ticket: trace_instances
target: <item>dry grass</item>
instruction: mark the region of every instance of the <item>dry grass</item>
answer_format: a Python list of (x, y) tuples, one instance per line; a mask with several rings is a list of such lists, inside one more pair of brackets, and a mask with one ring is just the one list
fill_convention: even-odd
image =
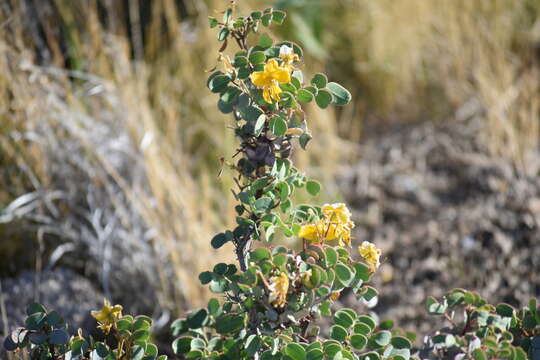
[[(135, 26), (142, 18), (127, 26), (121, 14), (137, 14), (137, 2), (131, 1), (129, 9), (108, 7), (103, 18), (95, 1), (82, 2), (48, 1), (29, 7), (30, 2), (13, 1), (10, 7), (2, 8), (3, 31), (0, 37), (0, 102), (1, 115), (0, 133), (3, 170), (0, 200), (3, 205), (0, 221), (12, 236), (23, 236), (12, 229), (23, 221), (25, 229), (32, 229), (29, 236), (47, 235), (48, 255), (99, 280), (106, 294), (126, 304), (131, 311), (171, 311), (181, 313), (206, 301), (209, 293), (198, 284), (197, 274), (228, 256), (210, 249), (209, 240), (215, 232), (232, 223), (233, 204), (229, 190), (231, 184), (227, 172), (218, 180), (219, 157), (230, 157), (235, 148), (235, 140), (227, 126), (227, 119), (216, 110), (215, 99), (205, 88), (206, 70), (215, 65), (218, 45), (213, 31), (207, 29), (207, 16), (224, 5), (211, 2), (185, 1), (181, 17), (173, 0), (160, 0), (151, 2), (151, 17), (144, 28)], [(326, 149), (331, 149), (335, 142), (332, 117), (313, 125), (330, 133), (322, 138)], [(329, 169), (335, 153), (333, 158), (320, 157), (316, 165)], [(48, 259), (39, 257), (36, 268), (48, 266)], [(11, 253), (18, 255), (23, 250), (14, 243)]]
[[(334, 21), (330, 20), (328, 27), (335, 31), (327, 33), (325, 46), (333, 56), (330, 62), (335, 73), (348, 80), (348, 84), (356, 90), (358, 101), (357, 117), (363, 116), (375, 122), (428, 119), (438, 121), (464, 120), (472, 116), (479, 116), (485, 121), (485, 131), (478, 134), (484, 144), (496, 155), (511, 159), (522, 170), (526, 170), (527, 153), (538, 148), (539, 126), (538, 90), (539, 56), (537, 50), (540, 43), (540, 6), (538, 1), (486, 0), (427, 1), (423, 0), (408, 0), (356, 1), (342, 0), (326, 6)], [(343, 133), (351, 133), (347, 127)]]
[[(226, 5), (224, 1), (185, 0), (178, 11), (176, 0), (128, 1), (11, 0), (0, 5), (0, 201), (0, 234), (13, 233), (22, 219), (33, 234), (47, 234), (52, 244), (76, 244), (57, 248), (54, 256), (100, 280), (107, 294), (130, 303), (132, 311), (165, 309), (179, 313), (203, 303), (208, 295), (193, 276), (218, 260), (208, 244), (213, 233), (231, 222), (232, 205), (228, 172), (218, 179), (219, 157), (233, 154), (235, 140), (215, 106), (215, 97), (207, 93), (204, 70), (215, 65), (217, 46), (213, 31), (207, 29), (206, 17)], [(355, 144), (336, 138), (336, 133), (357, 141), (365, 119), (377, 121), (395, 121), (425, 119), (450, 121), (482, 116), (486, 129), (477, 135), (496, 154), (513, 159), (518, 167), (526, 169), (528, 152), (538, 147), (539, 128), (538, 55), (534, 52), (540, 41), (540, 7), (535, 0), (455, 0), (449, 1), (403, 0), (340, 0), (324, 2), (314, 16), (324, 15), (325, 27), (319, 22), (302, 22), (302, 15), (317, 2), (297, 2), (287, 32), (316, 51), (316, 56), (307, 60), (308, 69), (327, 69), (331, 76), (351, 88), (356, 100), (348, 109), (322, 112), (310, 108), (312, 130), (316, 136), (309, 155), (296, 153), (300, 166), (311, 165), (310, 174), (330, 184), (337, 165), (354, 153)], [(268, 0), (239, 1), (241, 10), (268, 4)], [(140, 290), (145, 296), (130, 296)], [(340, 190), (330, 186), (330, 194)]]

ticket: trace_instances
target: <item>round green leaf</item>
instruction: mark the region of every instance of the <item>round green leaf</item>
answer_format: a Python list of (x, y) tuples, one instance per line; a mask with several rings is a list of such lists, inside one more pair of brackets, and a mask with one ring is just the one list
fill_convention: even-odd
[(323, 74), (318, 73), (320, 74), (315, 74), (310, 83), (320, 89), (322, 89), (326, 87), (328, 81), (327, 77)]
[(212, 274), (210, 271), (206, 271), (199, 274), (199, 279), (201, 283), (201, 284), (205, 285), (209, 283), (212, 279)]
[(191, 341), (194, 339), (191, 337), (186, 337), (188, 336), (184, 337), (180, 337), (174, 340), (172, 344), (172, 346), (173, 350), (176, 355), (181, 355), (186, 354), (190, 351), (191, 345)]
[(335, 104), (340, 106), (348, 104), (351, 101), (352, 97), (349, 91), (339, 84), (334, 82), (331, 82), (326, 85), (326, 89), (332, 93), (334, 97), (334, 102)]
[(266, 34), (262, 34), (259, 38), (258, 45), (261, 47), (266, 49), (267, 48), (271, 47), (273, 43), (273, 40)]
[(190, 313), (187, 317), (187, 325), (192, 329), (197, 329), (201, 327), (207, 318), (208, 313), (206, 309), (200, 309)]
[(219, 41), (222, 41), (226, 39), (229, 33), (229, 30), (226, 28), (222, 28), (218, 33), (217, 37)]
[(496, 311), (500, 316), (507, 317), (513, 317), (514, 313), (514, 308), (511, 306), (507, 304), (503, 303), (500, 304), (496, 306)]
[(379, 331), (371, 337), (371, 340), (376, 344), (381, 347), (385, 346), (389, 344), (392, 338), (392, 334), (388, 331)]
[(366, 345), (367, 343), (367, 339), (364, 335), (358, 334), (354, 334), (356, 335), (352, 335), (350, 339), (350, 342), (353, 347), (358, 350), (362, 350)]
[(288, 127), (286, 122), (283, 118), (279, 116), (276, 116), (271, 119), (269, 123), (270, 129), (274, 135), (278, 136), (282, 136), (286, 134)]
[(333, 100), (333, 98), (330, 92), (324, 89), (321, 89), (316, 96), (315, 99), (318, 106), (323, 109), (327, 108), (329, 104), (331, 104)]
[(308, 103), (312, 101), (313, 99), (313, 94), (307, 90), (305, 89), (299, 89), (298, 92), (297, 98), (299, 102), (304, 103)]
[(294, 360), (306, 360), (306, 352), (304, 348), (300, 345), (296, 343), (290, 343), (285, 346), (285, 347), (283, 352)]
[(220, 248), (222, 246), (228, 241), (227, 238), (224, 233), (219, 233), (212, 238), (211, 243), (212, 247), (216, 249)]
[(339, 325), (335, 325), (331, 327), (330, 331), (330, 335), (332, 339), (339, 341), (344, 341), (347, 337), (348, 334), (346, 329), (343, 327)]
[(69, 336), (65, 330), (61, 329), (54, 329), (49, 335), (49, 341), (51, 344), (58, 345), (63, 345), (67, 344), (69, 340)]
[(343, 310), (338, 310), (334, 315), (333, 319), (335, 323), (344, 327), (347, 328), (351, 327), (354, 323), (354, 319), (351, 317), (349, 313)]
[(253, 64), (260, 64), (266, 61), (266, 55), (261, 51), (254, 51), (256, 52), (252, 52), (249, 57), (249, 62)]
[(393, 348), (402, 349), (410, 349), (412, 346), (411, 342), (406, 338), (401, 336), (396, 336), (391, 339), (391, 344), (395, 347)]
[(311, 180), (308, 180), (306, 184), (306, 189), (309, 194), (313, 196), (315, 196), (320, 192), (321, 188), (321, 186), (319, 182)]
[(244, 327), (244, 320), (241, 316), (234, 314), (226, 314), (217, 318), (216, 321), (215, 328), (218, 333), (224, 335), (236, 332), (240, 330)]

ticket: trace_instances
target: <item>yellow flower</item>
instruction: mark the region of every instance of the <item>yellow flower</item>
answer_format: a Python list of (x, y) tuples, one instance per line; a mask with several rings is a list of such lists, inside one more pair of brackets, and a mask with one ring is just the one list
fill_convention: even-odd
[(375, 271), (380, 265), (380, 260), (381, 250), (379, 249), (373, 244), (365, 240), (358, 248), (359, 253), (370, 266), (372, 271)]
[(285, 307), (286, 300), (286, 296), (288, 291), (289, 285), (289, 279), (286, 273), (283, 272), (278, 275), (270, 278), (270, 283), (269, 287), (270, 293), (269, 299), (271, 303), (274, 307), (281, 308)]
[(284, 67), (280, 67), (276, 59), (271, 59), (264, 65), (264, 71), (251, 73), (251, 80), (254, 85), (263, 89), (263, 98), (267, 103), (271, 103), (274, 101), (279, 101), (282, 91), (278, 84), (290, 83), (291, 77), (288, 69)]
[(112, 306), (105, 298), (104, 304), (100, 311), (92, 311), (91, 314), (99, 323), (99, 327), (105, 334), (109, 333), (112, 326), (116, 321), (118, 319), (122, 316), (122, 305), (116, 305)]
[(299, 56), (293, 52), (293, 48), (290, 47), (286, 45), (282, 45), (280, 48), (280, 52), (279, 55), (282, 61), (282, 66), (286, 68), (290, 71), (294, 70), (293, 69), (293, 62), (298, 61), (299, 61)]
[(298, 236), (307, 240), (313, 243), (321, 243), (324, 241), (330, 241), (338, 239), (341, 246), (351, 246), (351, 231), (354, 227), (354, 223), (350, 219), (351, 214), (345, 204), (338, 203), (336, 204), (325, 204), (322, 208), (323, 218), (318, 221), (314, 224), (303, 225), (300, 230)]
[(329, 241), (337, 239), (336, 232), (336, 226), (327, 222), (325, 219), (321, 219), (315, 224), (311, 224), (303, 225), (300, 229), (298, 236), (311, 242), (312, 243), (320, 243), (324, 241)]
[(336, 301), (339, 298), (341, 291), (335, 291), (337, 292), (332, 292), (329, 297), (332, 301)]

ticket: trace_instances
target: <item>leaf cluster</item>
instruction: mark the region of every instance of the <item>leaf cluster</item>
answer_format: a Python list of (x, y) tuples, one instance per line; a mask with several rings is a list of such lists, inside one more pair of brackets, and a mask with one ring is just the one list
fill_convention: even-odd
[(442, 329), (426, 339), (424, 352), (438, 358), (453, 358), (459, 355), (478, 360), (491, 359), (505, 359), (520, 360), (534, 357), (534, 343), (538, 342), (540, 333), (540, 310), (535, 299), (531, 299), (528, 307), (517, 309), (505, 303), (494, 305), (490, 304), (477, 293), (461, 289), (455, 289), (447, 293), (440, 301), (430, 296), (426, 301), (426, 308), (429, 314), (446, 318), (450, 325)]
[(166, 360), (167, 356), (163, 355), (159, 356), (157, 346), (150, 341), (152, 321), (148, 316), (134, 316), (126, 315), (117, 320), (113, 327), (114, 342), (107, 338), (103, 341), (97, 341), (91, 336), (84, 338), (80, 329), (76, 336), (69, 336), (68, 328), (63, 318), (55, 311), (48, 312), (42, 304), (32, 303), (27, 308), (27, 316), (24, 327), (16, 328), (4, 341), (4, 348), (8, 351), (28, 354), (30, 359), (35, 360), (55, 359), (72, 360)]

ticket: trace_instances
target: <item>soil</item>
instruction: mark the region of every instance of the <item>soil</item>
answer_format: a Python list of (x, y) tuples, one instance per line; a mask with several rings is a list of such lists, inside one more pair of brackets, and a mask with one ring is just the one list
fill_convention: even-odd
[[(425, 123), (390, 128), (376, 136), (368, 136), (361, 148), (361, 161), (352, 168), (344, 169), (340, 178), (340, 185), (355, 217), (355, 237), (357, 246), (365, 240), (375, 243), (383, 251), (384, 261), (372, 283), (380, 292), (378, 304), (372, 309), (383, 318), (396, 320), (398, 326), (425, 334), (431, 329), (444, 327), (442, 319), (427, 316), (423, 304), (428, 295), (439, 297), (453, 288), (460, 287), (475, 291), (493, 303), (505, 302), (517, 306), (524, 306), (531, 297), (540, 297), (540, 151), (531, 155), (526, 171), (518, 171), (507, 161), (491, 156), (476, 138), (478, 127), (473, 123), (455, 123), (448, 127)], [(344, 295), (345, 306), (353, 306), (357, 302)]]

